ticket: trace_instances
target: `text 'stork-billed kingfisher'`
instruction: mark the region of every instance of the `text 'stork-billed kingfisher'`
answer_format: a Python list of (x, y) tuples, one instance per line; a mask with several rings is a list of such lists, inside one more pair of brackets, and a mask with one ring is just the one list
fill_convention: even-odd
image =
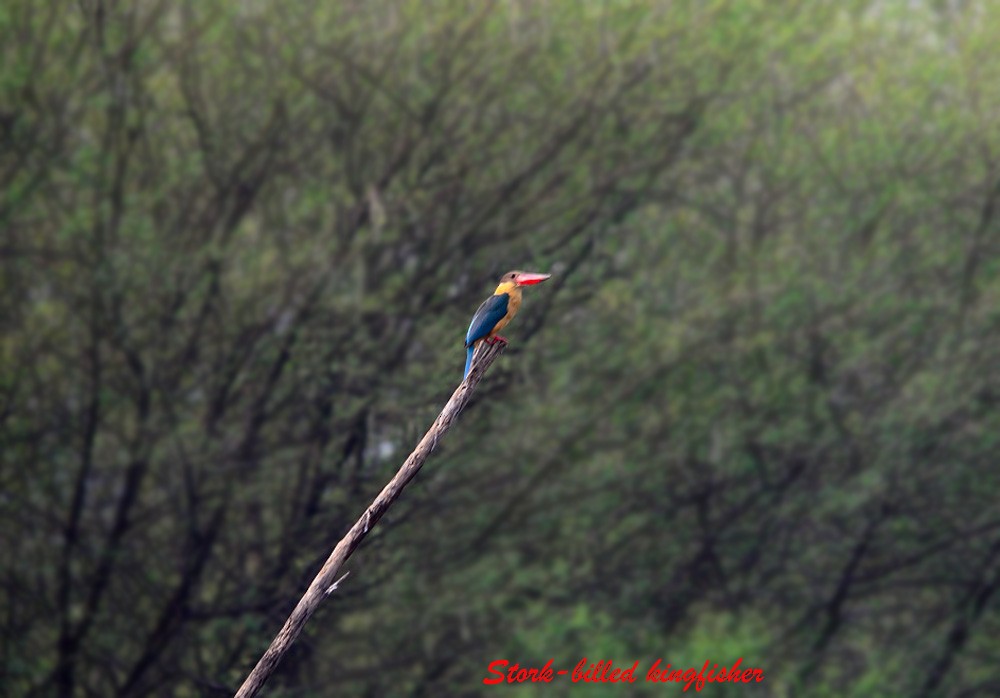
[(512, 271), (503, 275), (493, 295), (481, 304), (471, 321), (465, 340), (467, 355), (464, 376), (467, 376), (470, 371), (475, 350), (481, 340), (490, 343), (498, 341), (506, 343), (506, 339), (498, 334), (511, 321), (518, 311), (522, 300), (522, 287), (539, 283), (549, 278), (550, 274), (531, 273), (518, 271)]

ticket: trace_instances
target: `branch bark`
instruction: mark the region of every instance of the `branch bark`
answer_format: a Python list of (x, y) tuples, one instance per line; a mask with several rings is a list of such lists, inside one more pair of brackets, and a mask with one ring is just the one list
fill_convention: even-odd
[(305, 625), (324, 599), (332, 593), (341, 579), (338, 575), (345, 562), (399, 496), (437, 446), (439, 440), (448, 430), (468, 403), (475, 389), (490, 366), (503, 351), (504, 345), (500, 342), (490, 345), (483, 343), (478, 348), (468, 377), (459, 385), (427, 432), (394, 476), (334, 549), (278, 633), (237, 692), (234, 698), (252, 698), (256, 696), (298, 637)]

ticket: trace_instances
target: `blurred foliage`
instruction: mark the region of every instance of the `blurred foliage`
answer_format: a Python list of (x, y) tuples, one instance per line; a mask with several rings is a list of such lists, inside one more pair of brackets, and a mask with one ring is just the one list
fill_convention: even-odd
[[(1000, 473), (995, 466), (1000, 430), (1000, 128), (1000, 6), (987, 0), (484, 2), (389, 0), (318, 2), (8, 2), (0, 6), (0, 495), (0, 671), (5, 695), (229, 696), (272, 637), (330, 549), (400, 463), (460, 378), (466, 322), (497, 276), (513, 267), (555, 272), (553, 281), (529, 291), (509, 349), (433, 460), (349, 564), (351, 574), (269, 682), (269, 695), (476, 695), (491, 660), (573, 667), (581, 657), (700, 666), (706, 660), (763, 667), (762, 696), (970, 696), (1000, 693)], [(578, 686), (561, 682), (510, 689), (526, 695), (564, 695)], [(663, 685), (591, 689), (591, 694), (661, 693)]]

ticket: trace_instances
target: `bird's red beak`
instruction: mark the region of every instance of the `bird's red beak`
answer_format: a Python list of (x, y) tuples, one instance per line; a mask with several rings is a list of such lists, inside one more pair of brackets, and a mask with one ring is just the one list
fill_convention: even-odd
[(531, 285), (540, 283), (550, 278), (552, 274), (528, 273), (520, 273), (516, 278), (516, 283), (519, 285)]

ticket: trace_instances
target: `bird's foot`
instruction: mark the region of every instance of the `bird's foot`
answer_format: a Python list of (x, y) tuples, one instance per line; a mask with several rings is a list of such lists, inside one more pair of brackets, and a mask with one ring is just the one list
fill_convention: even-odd
[(500, 335), (495, 335), (488, 340), (488, 344), (492, 345), (498, 343), (500, 343), (505, 346), (509, 343), (508, 339)]

